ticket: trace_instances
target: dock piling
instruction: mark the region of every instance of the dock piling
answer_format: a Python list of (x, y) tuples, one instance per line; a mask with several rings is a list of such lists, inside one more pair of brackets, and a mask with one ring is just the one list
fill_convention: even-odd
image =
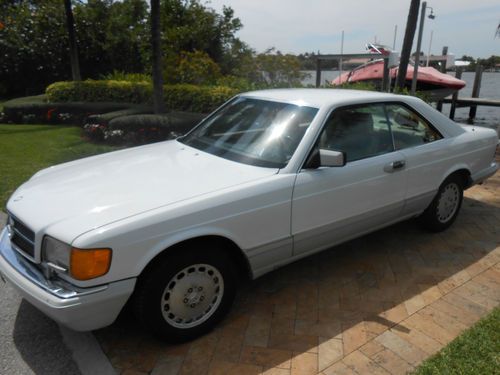
[(321, 60), (322, 59), (318, 58), (316, 60), (316, 88), (319, 88), (321, 84)]
[[(477, 65), (476, 68), (475, 75), (472, 92), (472, 98), (478, 98), (481, 86), (481, 84), (483, 68), (481, 65)], [(469, 118), (467, 122), (472, 123), (476, 115), (477, 109), (477, 105), (471, 105), (469, 112)]]
[[(449, 118), (453, 120), (455, 115), (456, 106), (456, 102), (458, 97), (458, 91), (456, 91), (452, 96), (452, 102), (451, 102)], [(461, 79), (462, 75), (462, 68), (458, 67), (457, 66), (455, 76), (457, 79)]]

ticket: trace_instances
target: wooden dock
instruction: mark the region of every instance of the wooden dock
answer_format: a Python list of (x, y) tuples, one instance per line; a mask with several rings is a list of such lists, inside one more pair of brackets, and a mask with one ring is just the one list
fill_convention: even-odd
[(444, 104), (445, 103), (450, 104), (454, 102), (458, 108), (464, 107), (479, 106), (487, 106), (500, 107), (500, 99), (480, 98), (458, 98), (454, 99), (450, 97), (451, 98), (446, 98), (442, 100)]
[[(451, 104), (449, 117), (453, 120), (455, 115), (456, 108), (470, 107), (468, 123), (473, 123), (478, 106), (485, 106), (500, 107), (500, 99), (483, 98), (479, 98), (479, 92), (480, 92), (483, 69), (482, 65), (478, 65), (476, 69), (472, 92), (472, 97), (464, 98), (458, 98), (458, 92), (455, 92), (451, 98), (445, 98), (437, 103), (437, 109), (441, 111), (443, 102)], [(457, 68), (455, 77), (460, 79), (462, 75), (462, 68)]]

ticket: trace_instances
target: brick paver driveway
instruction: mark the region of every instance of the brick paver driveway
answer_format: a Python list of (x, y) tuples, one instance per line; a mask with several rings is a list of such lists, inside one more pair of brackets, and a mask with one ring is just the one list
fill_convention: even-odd
[(404, 374), (445, 345), (500, 303), (500, 172), (488, 182), (467, 191), (462, 211), (453, 227), (444, 233), (430, 234), (422, 231), (411, 221), (395, 225), (295, 263), (263, 277), (247, 286), (241, 293), (229, 317), (212, 333), (191, 343), (173, 346), (157, 341), (126, 318), (108, 328), (96, 332), (96, 336), (116, 369), (124, 374), (270, 374)]

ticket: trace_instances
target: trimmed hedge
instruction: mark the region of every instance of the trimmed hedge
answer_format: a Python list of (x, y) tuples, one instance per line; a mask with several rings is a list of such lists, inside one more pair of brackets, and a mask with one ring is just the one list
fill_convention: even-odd
[(170, 131), (176, 131), (182, 133), (186, 133), (206, 116), (205, 114), (184, 112), (172, 112), (162, 115), (147, 114), (124, 116), (113, 119), (109, 123), (109, 128), (112, 130), (118, 130), (137, 131), (141, 129), (152, 128), (166, 128)]
[(91, 115), (126, 109), (132, 106), (130, 103), (118, 103), (102, 102), (98, 103), (86, 102), (71, 102), (57, 103), (47, 102), (45, 94), (39, 96), (18, 98), (5, 102), (3, 106), (3, 122), (22, 123), (52, 123), (83, 124), (87, 117)]
[(178, 85), (168, 85), (164, 86), (164, 99), (167, 108), (172, 110), (205, 113), (210, 113), (229, 99), (239, 93), (239, 90), (232, 88), (221, 86), (200, 86), (185, 84), (180, 84)]
[(204, 114), (183, 112), (172, 112), (161, 115), (147, 114), (129, 115), (116, 117), (110, 120), (108, 124), (92, 122), (87, 123), (84, 127), (84, 132), (89, 139), (96, 141), (103, 141), (110, 144), (141, 144), (173, 139), (186, 133), (202, 120), (205, 116)]
[[(47, 87), (46, 92), (48, 98), (50, 102), (74, 102), (83, 101), (96, 102), (100, 101), (107, 102), (123, 102), (147, 104), (151, 104), (152, 92), (152, 84), (144, 82), (136, 82), (101, 80), (98, 81), (90, 80), (78, 82), (56, 82)], [(170, 110), (187, 111), (209, 113), (239, 92), (238, 89), (222, 86), (200, 86), (185, 84), (178, 85), (164, 85), (164, 97), (166, 108)]]
[(97, 124), (102, 124), (106, 125), (112, 120), (119, 117), (126, 116), (141, 114), (145, 114), (152, 113), (154, 109), (150, 106), (144, 105), (135, 105), (133, 107), (116, 111), (109, 112), (102, 114), (91, 115), (86, 119), (86, 123)]
[(144, 82), (114, 81), (112, 80), (88, 80), (84, 81), (73, 81), (57, 82), (50, 85), (46, 88), (46, 94), (50, 102), (113, 102), (142, 103), (148, 103), (152, 96), (152, 88), (151, 84)]

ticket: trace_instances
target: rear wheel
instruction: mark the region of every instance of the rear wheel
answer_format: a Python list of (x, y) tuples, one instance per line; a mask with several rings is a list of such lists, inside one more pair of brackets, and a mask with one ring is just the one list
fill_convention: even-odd
[(420, 217), (421, 224), (427, 229), (434, 232), (443, 231), (452, 225), (458, 215), (463, 199), (463, 179), (457, 175), (452, 175), (445, 180), (440, 187), (436, 196), (429, 206)]
[(197, 251), (190, 249), (176, 249), (170, 255), (163, 258), (141, 277), (136, 290), (134, 300), (134, 310), (140, 322), (154, 334), (169, 342), (180, 342), (190, 340), (207, 332), (215, 326), (228, 312), (234, 299), (236, 280), (232, 265), (226, 258), (222, 252), (209, 250)]

